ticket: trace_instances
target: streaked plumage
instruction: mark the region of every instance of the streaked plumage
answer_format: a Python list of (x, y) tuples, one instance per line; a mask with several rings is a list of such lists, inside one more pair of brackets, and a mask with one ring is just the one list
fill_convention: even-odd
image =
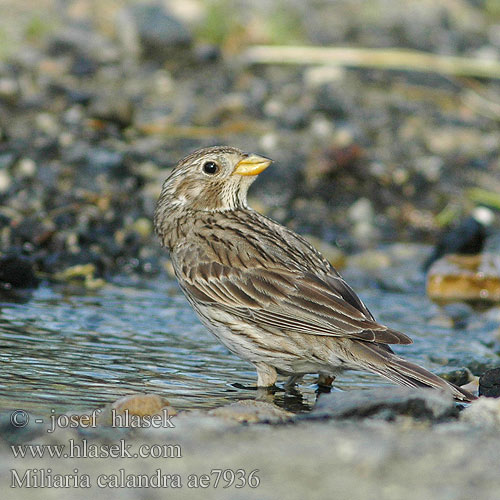
[(403, 385), (442, 388), (451, 391), (457, 399), (468, 400), (471, 395), (416, 365), (404, 360), (393, 353), (388, 344), (411, 344), (411, 339), (404, 334), (379, 324), (355, 293), (325, 258), (300, 236), (248, 207), (246, 200), (247, 191), (257, 174), (271, 164), (270, 160), (228, 147), (214, 147), (196, 151), (179, 162), (165, 182), (155, 212), (155, 229), (165, 247), (169, 249), (176, 276), (184, 293), (203, 323), (228, 349), (256, 366), (259, 386), (274, 385), (278, 372), (295, 378), (308, 373), (317, 373), (324, 376), (335, 376), (346, 368), (372, 371)]

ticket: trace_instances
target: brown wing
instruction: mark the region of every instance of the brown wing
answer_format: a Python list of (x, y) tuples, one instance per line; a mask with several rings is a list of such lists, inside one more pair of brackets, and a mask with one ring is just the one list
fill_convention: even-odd
[(296, 270), (286, 270), (280, 267), (272, 269), (260, 267), (250, 269), (224, 265), (218, 262), (205, 262), (199, 261), (187, 267), (175, 265), (181, 286), (187, 294), (206, 305), (213, 304), (240, 319), (258, 325), (306, 334), (327, 336), (344, 337), (385, 344), (408, 344), (412, 342), (407, 336), (377, 323), (366, 307), (341, 277), (332, 273), (322, 277), (314, 274)]

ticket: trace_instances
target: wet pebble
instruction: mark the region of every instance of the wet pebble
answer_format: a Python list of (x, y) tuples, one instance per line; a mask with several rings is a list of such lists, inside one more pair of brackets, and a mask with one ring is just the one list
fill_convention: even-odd
[(448, 255), (436, 261), (429, 270), (427, 280), (427, 292), (430, 298), (437, 301), (471, 301), (489, 303), (500, 302), (500, 255), (484, 253), (476, 256), (458, 255)]
[(160, 413), (163, 408), (168, 408), (169, 415), (174, 415), (177, 413), (167, 400), (160, 396), (155, 394), (133, 394), (119, 399), (112, 404), (111, 407), (118, 414), (123, 414), (126, 410), (131, 415), (135, 415), (141, 417), (154, 415)]
[(8, 289), (15, 288), (30, 288), (34, 287), (39, 283), (34, 271), (32, 262), (26, 257), (14, 255), (5, 255), (0, 257), (0, 288), (4, 288)]
[(467, 384), (472, 381), (474, 377), (470, 370), (466, 368), (455, 370), (439, 375), (444, 379), (458, 386), (462, 386)]
[(499, 398), (500, 396), (500, 367), (488, 370), (480, 377), (479, 382), (479, 395), (488, 397)]
[(431, 389), (421, 389), (398, 387), (361, 390), (345, 392), (335, 392), (321, 395), (315, 408), (310, 414), (296, 417), (299, 419), (303, 418), (308, 419), (352, 419), (375, 418), (386, 420), (393, 420), (399, 416), (408, 416), (418, 420), (438, 421), (456, 417), (458, 413), (451, 394)]
[(121, 95), (101, 93), (101, 94), (92, 98), (89, 107), (89, 115), (99, 119), (115, 123), (121, 127), (127, 127), (132, 123), (134, 112), (134, 107), (132, 102), (126, 95), (120, 94)]
[(293, 417), (293, 413), (284, 410), (271, 403), (260, 401), (248, 400), (244, 400), (232, 404), (209, 411), (208, 415), (234, 421), (241, 423), (281, 423), (290, 421)]

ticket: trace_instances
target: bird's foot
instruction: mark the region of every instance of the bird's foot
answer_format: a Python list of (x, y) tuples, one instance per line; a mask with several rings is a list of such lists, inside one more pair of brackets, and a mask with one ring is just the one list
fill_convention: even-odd
[(327, 393), (331, 392), (333, 382), (334, 382), (335, 378), (334, 376), (327, 374), (321, 373), (318, 375), (317, 384), (317, 392), (320, 393)]

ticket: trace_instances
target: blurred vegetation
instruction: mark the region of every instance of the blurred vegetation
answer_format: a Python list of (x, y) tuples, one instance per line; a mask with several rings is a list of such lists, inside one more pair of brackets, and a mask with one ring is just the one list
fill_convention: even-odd
[(46, 35), (53, 31), (58, 25), (54, 18), (49, 19), (36, 14), (34, 14), (32, 18), (28, 20), (28, 21), (24, 30), (24, 38), (31, 42), (37, 41), (41, 39)]
[(202, 3), (205, 10), (205, 15), (203, 20), (196, 29), (196, 37), (201, 41), (227, 47), (236, 44), (256, 43), (281, 44), (304, 43), (305, 37), (302, 18), (297, 10), (290, 7), (285, 0), (277, 1), (270, 4), (268, 12), (257, 17), (248, 15), (248, 11), (239, 7), (237, 3), (230, 0), (207, 0)]
[(5, 59), (17, 50), (26, 42), (30, 44), (37, 45), (43, 42), (46, 36), (52, 32), (60, 25), (56, 3), (52, 0), (30, 1), (16, 2), (13, 0), (2, 0), (2, 5), (0, 19), (0, 59)]
[(206, 2), (206, 13), (203, 21), (199, 25), (196, 34), (199, 39), (205, 42), (212, 43), (218, 45), (223, 45), (231, 38), (238, 35), (238, 33), (245, 29), (243, 25), (239, 23), (239, 18), (237, 9), (234, 3), (230, 0), (210, 0)]
[(486, 12), (489, 16), (491, 18), (496, 22), (500, 22), (500, 0), (486, 0), (485, 9)]
[(269, 36), (268, 43), (275, 44), (298, 44), (303, 43), (306, 38), (302, 19), (298, 11), (287, 8), (286, 1), (283, 0), (274, 4), (273, 12), (265, 21), (267, 25), (267, 32)]
[[(312, 28), (305, 21), (309, 9), (321, 11), (321, 2), (310, 6), (287, 0), (272, 0), (253, 3), (233, 0), (191, 0), (183, 4), (184, 0), (165, 0), (167, 9), (171, 8), (175, 15), (177, 10), (189, 13), (195, 12), (194, 16), (188, 21), (197, 41), (214, 44), (226, 49), (236, 50), (249, 44), (300, 45), (307, 44), (310, 38), (306, 32)], [(68, 19), (86, 17), (107, 35), (114, 33), (114, 14), (121, 8), (139, 3), (148, 3), (162, 0), (65, 0), (59, 2), (55, 0), (2, 0), (2, 14), (0, 18), (0, 58), (5, 58), (25, 41), (36, 45), (62, 23), (62, 16)], [(333, 11), (341, 7), (348, 17), (338, 21), (339, 25), (356, 20), (365, 23), (373, 24), (383, 30), (386, 25), (384, 18), (390, 19), (391, 12), (385, 12), (383, 0), (359, 3), (353, 0), (341, 0), (336, 8), (335, 2), (325, 2)], [(453, 2), (443, 3), (443, 12), (458, 12), (461, 19), (471, 12), (482, 13), (490, 23), (500, 23), (500, 0), (478, 0), (473, 2)], [(418, 3), (414, 0), (408, 2), (408, 8), (416, 9)], [(335, 21), (330, 28), (334, 33), (336, 29)], [(426, 2), (422, 2), (422, 9), (426, 10)]]

